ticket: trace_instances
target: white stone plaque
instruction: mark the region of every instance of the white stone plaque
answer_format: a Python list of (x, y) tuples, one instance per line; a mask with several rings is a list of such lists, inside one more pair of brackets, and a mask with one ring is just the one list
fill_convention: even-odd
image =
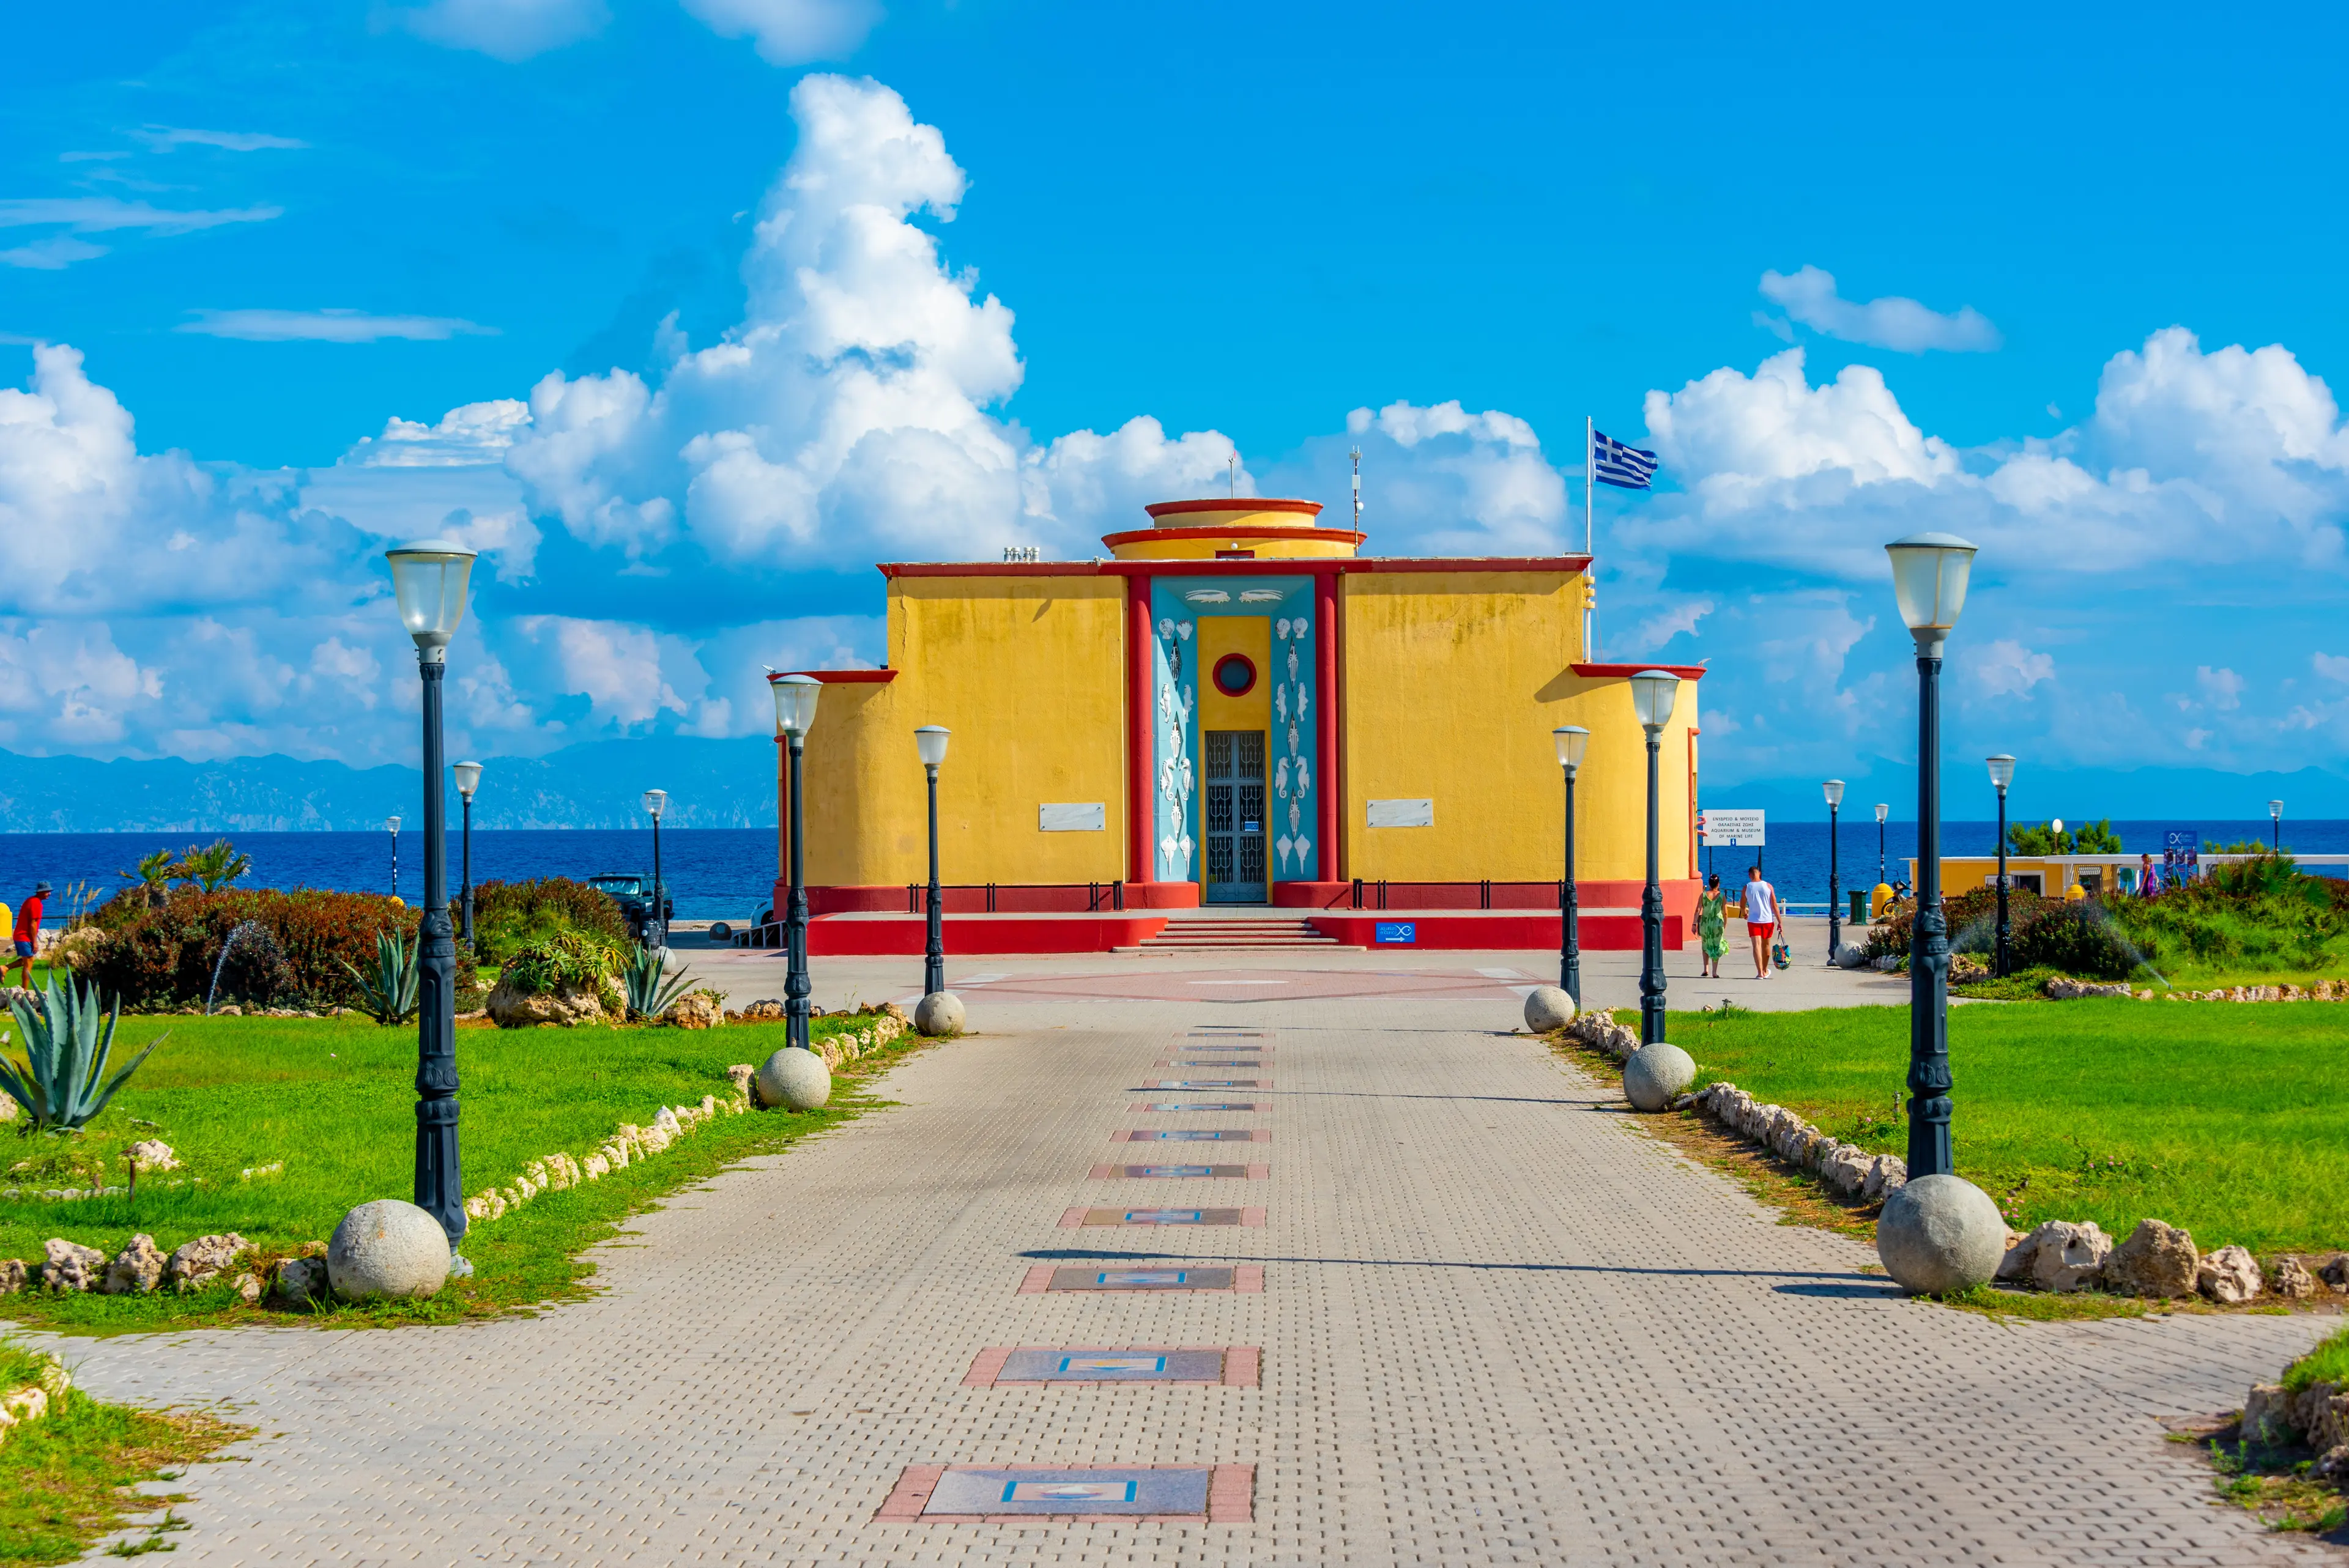
[(1433, 799), (1374, 799), (1367, 801), (1367, 826), (1372, 829), (1429, 827), (1433, 825)]
[(1097, 803), (1042, 803), (1039, 809), (1039, 830), (1045, 832), (1070, 831), (1105, 831), (1105, 805)]

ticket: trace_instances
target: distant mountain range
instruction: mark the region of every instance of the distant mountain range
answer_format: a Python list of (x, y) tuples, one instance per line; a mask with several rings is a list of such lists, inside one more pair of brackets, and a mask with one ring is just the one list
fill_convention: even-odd
[[(199, 763), (26, 757), (0, 750), (0, 832), (372, 830), (395, 813), (417, 826), (421, 814), (419, 771), (391, 766), (366, 769), (274, 756)], [(665, 824), (687, 828), (771, 828), (775, 820), (774, 745), (771, 740), (667, 738), (586, 742), (536, 758), (487, 758), (473, 820), (484, 829), (611, 829), (642, 826), (641, 792), (655, 785), (669, 791)], [(2288, 820), (2349, 820), (2349, 777), (2318, 768), (2244, 775), (2209, 769), (2040, 769), (2024, 763), (2012, 790), (2013, 819), (2247, 821), (2265, 819), (2268, 799), (2283, 799)], [(1761, 779), (1732, 784), (1706, 779), (1701, 791), (1706, 806), (1760, 808), (1783, 820), (1824, 821), (1826, 814), (1817, 780)], [(1915, 775), (1882, 765), (1851, 770), (1846, 820), (1871, 818), (1873, 801), (1887, 800), (1896, 821), (1915, 817)], [(1944, 820), (1986, 821), (1995, 815), (1995, 799), (1978, 761), (1944, 769)]]
[[(2010, 790), (2010, 819), (2036, 821), (2057, 816), (2070, 822), (2107, 818), (2137, 821), (2169, 820), (2181, 823), (2266, 820), (2271, 799), (2285, 801), (2286, 821), (2349, 819), (2349, 777), (2319, 768), (2244, 774), (2191, 769), (2036, 769), (2024, 760)], [(1826, 820), (1820, 780), (1763, 779), (1732, 784), (1702, 779), (1702, 805), (1762, 810), (1791, 820)], [(1893, 820), (1916, 820), (1916, 773), (1880, 765), (1850, 771), (1844, 810), (1845, 820), (1873, 820), (1874, 802), (1887, 802)], [(1997, 799), (1982, 762), (1947, 763), (1942, 773), (1942, 818), (1946, 820), (1992, 820)]]
[[(26, 757), (0, 750), (0, 832), (361, 830), (377, 829), (394, 814), (419, 827), (422, 810), (420, 769), (389, 766), (366, 769), (274, 756), (197, 763), (176, 759), (99, 761), (74, 757)], [(658, 786), (670, 795), (663, 823), (684, 828), (771, 828), (776, 820), (775, 745), (764, 738), (723, 740), (675, 738), (583, 743), (537, 758), (488, 758), (473, 810), (475, 826), (490, 829), (610, 829), (643, 825), (642, 791)]]

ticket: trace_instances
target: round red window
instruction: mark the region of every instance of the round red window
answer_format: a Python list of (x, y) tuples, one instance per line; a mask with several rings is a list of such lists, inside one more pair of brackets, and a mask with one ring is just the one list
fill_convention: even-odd
[(1216, 663), (1212, 673), (1214, 681), (1218, 690), (1227, 696), (1236, 697), (1247, 695), (1256, 684), (1257, 671), (1250, 659), (1241, 654), (1226, 654)]

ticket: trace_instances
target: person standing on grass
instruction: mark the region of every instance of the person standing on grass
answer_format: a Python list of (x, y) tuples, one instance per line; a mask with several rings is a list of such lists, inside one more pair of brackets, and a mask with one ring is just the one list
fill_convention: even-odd
[(13, 929), (14, 958), (9, 970), (21, 970), (24, 988), (31, 989), (33, 962), (37, 951), (39, 927), (44, 901), (51, 891), (51, 884), (45, 881), (39, 882), (17, 911)]
[(1695, 923), (1702, 944), (1703, 961), (1701, 977), (1720, 978), (1719, 965), (1724, 952), (1725, 926), (1725, 901), (1719, 874), (1714, 872), (1709, 875), (1697, 904)]
[(1758, 980), (1771, 977), (1769, 945), (1778, 922), (1779, 911), (1773, 885), (1763, 880), (1760, 865), (1749, 866), (1749, 880), (1743, 891), (1744, 916)]

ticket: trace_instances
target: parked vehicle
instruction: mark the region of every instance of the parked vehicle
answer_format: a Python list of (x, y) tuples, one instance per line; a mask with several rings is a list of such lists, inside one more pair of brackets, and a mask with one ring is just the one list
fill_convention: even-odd
[[(636, 874), (607, 873), (587, 878), (589, 884), (608, 895), (618, 904), (633, 941), (642, 942), (652, 915), (653, 889), (650, 877)], [(664, 889), (659, 921), (664, 927), (674, 919), (674, 897)]]

